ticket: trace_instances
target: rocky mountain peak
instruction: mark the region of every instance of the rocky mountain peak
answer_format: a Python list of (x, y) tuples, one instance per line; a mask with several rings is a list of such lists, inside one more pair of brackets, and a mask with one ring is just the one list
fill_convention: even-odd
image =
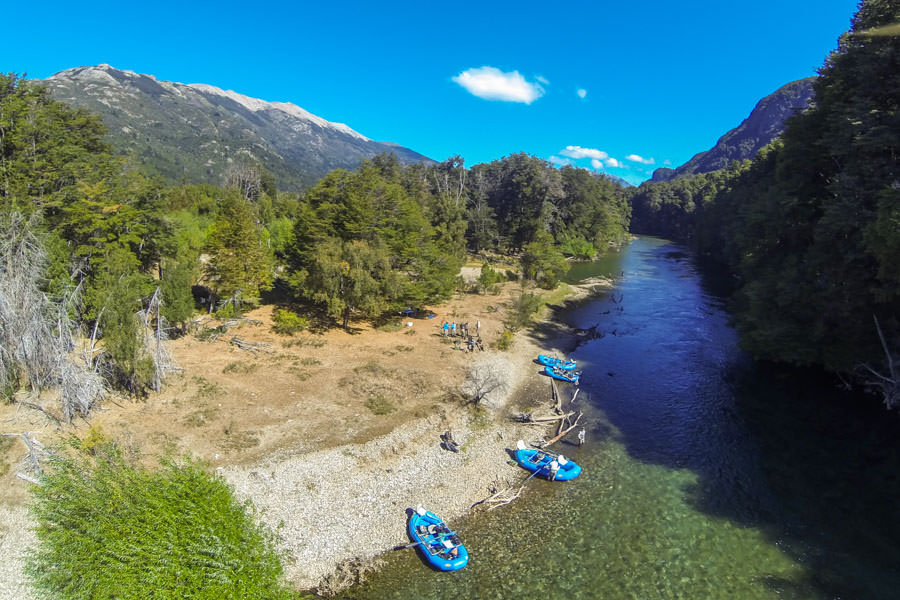
[(432, 162), (427, 158), (402, 146), (373, 141), (345, 124), (330, 122), (290, 102), (271, 102), (202, 83), (185, 84), (161, 80), (153, 76), (115, 68), (107, 64), (70, 68), (45, 80), (54, 98), (97, 112), (110, 129), (109, 140), (118, 151), (135, 159), (148, 171), (174, 181), (221, 183), (225, 168), (235, 160), (258, 162), (274, 174), (281, 189), (294, 190), (311, 185), (333, 168), (355, 168), (361, 160), (385, 152), (393, 152), (401, 162)]

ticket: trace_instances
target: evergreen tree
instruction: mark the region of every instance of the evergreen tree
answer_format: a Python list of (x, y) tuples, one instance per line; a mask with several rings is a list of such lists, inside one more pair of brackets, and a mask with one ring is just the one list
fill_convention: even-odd
[(330, 238), (318, 244), (306, 269), (302, 272), (300, 281), (307, 297), (324, 305), (331, 316), (341, 319), (343, 328), (347, 328), (352, 312), (359, 312), (368, 317), (374, 317), (385, 311), (396, 296), (398, 284), (396, 274), (392, 271), (386, 250), (380, 243), (371, 244), (365, 241), (343, 241), (337, 238)]
[(244, 299), (251, 301), (258, 297), (260, 290), (270, 289), (272, 282), (272, 260), (271, 253), (264, 240), (262, 232), (255, 219), (253, 208), (249, 202), (236, 193), (230, 193), (225, 197), (219, 215), (213, 224), (209, 235), (207, 247), (210, 257), (205, 269), (212, 288), (220, 298), (229, 299), (239, 292)]

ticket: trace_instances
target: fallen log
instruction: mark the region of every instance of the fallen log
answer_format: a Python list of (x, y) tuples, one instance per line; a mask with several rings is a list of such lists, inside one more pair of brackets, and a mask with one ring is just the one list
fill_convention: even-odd
[(251, 342), (243, 340), (236, 336), (232, 336), (230, 340), (230, 344), (234, 345), (241, 349), (256, 353), (269, 345), (268, 343), (258, 342)]
[(17, 472), (16, 475), (19, 478), (34, 484), (37, 485), (42, 485), (40, 481), (39, 480), (32, 477), (26, 475), (20, 472)]
[(567, 428), (550, 440), (544, 443), (540, 448), (545, 448), (558, 441), (577, 426), (579, 420), (584, 413), (580, 412), (579, 413), (572, 425)]

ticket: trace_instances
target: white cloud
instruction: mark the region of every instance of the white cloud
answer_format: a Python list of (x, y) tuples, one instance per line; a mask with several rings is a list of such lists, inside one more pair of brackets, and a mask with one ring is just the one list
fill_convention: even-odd
[(496, 100), (529, 104), (543, 95), (544, 90), (539, 83), (528, 82), (517, 70), (507, 74), (494, 67), (485, 66), (483, 67), (469, 69), (452, 78), (458, 84), (477, 97), (490, 100)]
[(587, 95), (587, 90), (582, 88), (576, 90), (576, 93), (580, 99), (585, 99)]
[(596, 159), (592, 159), (591, 161), (591, 165), (595, 170), (599, 170), (603, 168), (603, 164), (605, 164), (600, 160)]
[(672, 165), (672, 161), (668, 159), (665, 159), (663, 162), (664, 165), (668, 166)]
[(611, 157), (605, 161), (606, 166), (611, 167), (620, 167), (622, 166), (620, 162), (616, 159)]
[(545, 85), (549, 85), (549, 81), (547, 79), (542, 76), (536, 76), (535, 79), (539, 82)]
[(560, 167), (564, 166), (573, 165), (574, 161), (568, 158), (563, 158), (555, 156), (551, 156), (547, 159), (550, 163)]
[(560, 154), (574, 159), (589, 158), (600, 160), (608, 159), (608, 154), (605, 152), (600, 150), (588, 148), (584, 148), (580, 146), (573, 146), (571, 145), (560, 151)]
[(636, 154), (632, 154), (625, 157), (625, 159), (634, 162), (649, 165), (655, 164), (655, 160), (652, 158), (644, 158)]

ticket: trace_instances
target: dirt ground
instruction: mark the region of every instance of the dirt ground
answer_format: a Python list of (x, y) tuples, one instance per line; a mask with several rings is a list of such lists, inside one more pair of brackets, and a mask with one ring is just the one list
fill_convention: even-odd
[[(436, 414), (447, 415), (461, 406), (457, 391), (464, 378), (467, 365), (482, 353), (455, 349), (453, 341), (440, 335), (442, 321), (468, 322), (472, 331), (479, 320), (486, 353), (495, 351), (507, 305), (519, 287), (510, 283), (497, 295), (458, 294), (444, 306), (422, 307), (435, 313), (435, 318), (397, 316), (396, 321), (376, 329), (367, 323), (353, 322), (351, 333), (336, 327), (319, 334), (278, 335), (271, 330), (273, 306), (264, 306), (245, 315), (259, 323), (248, 322), (211, 341), (202, 341), (192, 334), (170, 342), (170, 350), (182, 372), (169, 378), (162, 392), (144, 400), (110, 397), (86, 419), (58, 429), (44, 414), (20, 405), (0, 403), (0, 433), (26, 433), (48, 446), (71, 433), (84, 438), (93, 427), (150, 461), (159, 456), (188, 454), (203, 459), (213, 467), (245, 464), (287, 449), (293, 452), (364, 442), (415, 419)], [(26, 501), (28, 483), (16, 477), (26, 447), (19, 438), (0, 437), (0, 503), (17, 505)], [(247, 342), (265, 344), (253, 352), (229, 343), (234, 335)], [(50, 397), (41, 402), (52, 413), (54, 401)], [(534, 349), (518, 348), (530, 355)]]

